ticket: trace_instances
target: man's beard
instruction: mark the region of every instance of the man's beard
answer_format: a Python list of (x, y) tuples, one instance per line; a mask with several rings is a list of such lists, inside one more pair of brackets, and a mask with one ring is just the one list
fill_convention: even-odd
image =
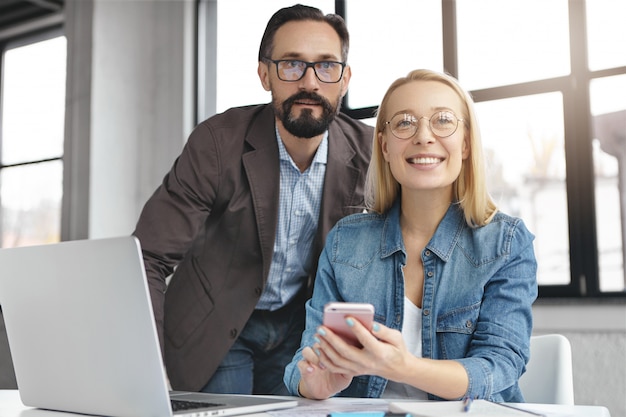
[[(330, 124), (338, 113), (340, 106), (340, 98), (334, 106), (325, 98), (315, 93), (307, 92), (303, 91), (290, 97), (280, 105), (273, 98), (273, 105), (277, 116), (287, 131), (296, 137), (307, 138), (311, 138), (323, 134), (328, 128)], [(291, 115), (292, 110), (294, 103), (301, 100), (313, 101), (322, 106), (322, 114), (318, 120), (314, 117), (311, 109), (303, 109), (298, 118)]]

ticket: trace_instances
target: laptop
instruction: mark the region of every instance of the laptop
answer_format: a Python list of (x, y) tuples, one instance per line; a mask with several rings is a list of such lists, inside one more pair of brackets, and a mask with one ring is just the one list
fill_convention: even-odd
[[(209, 394), (177, 391), (169, 392), (158, 339), (139, 241), (132, 236), (73, 241), (37, 246), (0, 249), (0, 305), (2, 309), (20, 397), (25, 406), (45, 409), (106, 416), (228, 416), (294, 407), (299, 403), (295, 398), (266, 396)], [(173, 411), (172, 400), (190, 409)]]

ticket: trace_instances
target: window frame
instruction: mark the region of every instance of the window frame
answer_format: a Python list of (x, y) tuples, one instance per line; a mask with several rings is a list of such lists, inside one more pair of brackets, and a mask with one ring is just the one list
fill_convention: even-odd
[[(7, 29), (0, 30), (0, 80), (4, 79), (4, 61), (5, 53), (10, 50), (45, 41), (65, 35), (63, 24), (64, 19), (62, 13), (57, 13), (37, 18), (31, 21), (18, 24)], [(65, 166), (64, 156), (65, 150), (59, 156), (47, 158), (38, 158), (28, 159), (14, 163), (2, 164), (2, 144), (4, 139), (2, 133), (3, 117), (2, 107), (3, 87), (0, 81), (0, 173), (4, 170), (16, 167), (33, 165), (55, 161), (59, 161)], [(64, 189), (61, 199), (61, 209), (59, 221), (59, 230), (62, 230), (64, 221), (64, 214), (63, 205), (66, 198)], [(0, 206), (0, 218), (3, 216), (2, 209)]]
[[(582, 86), (588, 87), (592, 79), (615, 75), (626, 74), (626, 67), (621, 67), (592, 71), (587, 66), (587, 38), (585, 1), (568, 0), (571, 73), (566, 76), (470, 91), (476, 103), (543, 93), (560, 92), (563, 96), (564, 127), (569, 241), (570, 283), (565, 285), (539, 285), (539, 299), (610, 299), (626, 301), (626, 291), (600, 291), (600, 282), (595, 199), (583, 196), (595, 195), (594, 170), (592, 144), (593, 133), (589, 88), (576, 88)], [(456, 11), (456, 0), (441, 0), (442, 6), (444, 71), (458, 78)], [(348, 94), (344, 97), (341, 111), (357, 120), (375, 116), (376, 107), (351, 108), (348, 104)], [(335, 0), (335, 12), (347, 20), (345, 0)]]

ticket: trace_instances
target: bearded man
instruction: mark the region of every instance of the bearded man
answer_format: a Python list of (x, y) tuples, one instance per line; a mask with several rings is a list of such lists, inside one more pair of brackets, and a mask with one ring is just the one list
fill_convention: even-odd
[(347, 91), (352, 71), (347, 64), (349, 37), (343, 18), (307, 6), (297, 5), (276, 11), (268, 23), (260, 44), (258, 73), (263, 87), (273, 95), (271, 104), (233, 108), (200, 123), (191, 134), (180, 156), (144, 207), (133, 233), (140, 241), (167, 374), (173, 389), (222, 393), (288, 395), (283, 379), (284, 368), (299, 346), (304, 324), (304, 304), (310, 296), (318, 259), (327, 233), (341, 217), (364, 209), (364, 185), (371, 149), (374, 129), (339, 112), (341, 100)]

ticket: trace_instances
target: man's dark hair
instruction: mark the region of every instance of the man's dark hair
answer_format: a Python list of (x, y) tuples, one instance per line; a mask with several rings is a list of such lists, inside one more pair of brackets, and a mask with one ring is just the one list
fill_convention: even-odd
[(260, 44), (258, 60), (270, 59), (273, 51), (275, 35), (279, 28), (285, 24), (292, 21), (303, 21), (310, 20), (328, 23), (337, 33), (341, 41), (341, 51), (343, 63), (347, 61), (349, 46), (349, 34), (345, 22), (341, 16), (334, 14), (329, 14), (325, 15), (318, 9), (313, 7), (297, 4), (296, 5), (280, 9), (271, 18), (268, 23)]

